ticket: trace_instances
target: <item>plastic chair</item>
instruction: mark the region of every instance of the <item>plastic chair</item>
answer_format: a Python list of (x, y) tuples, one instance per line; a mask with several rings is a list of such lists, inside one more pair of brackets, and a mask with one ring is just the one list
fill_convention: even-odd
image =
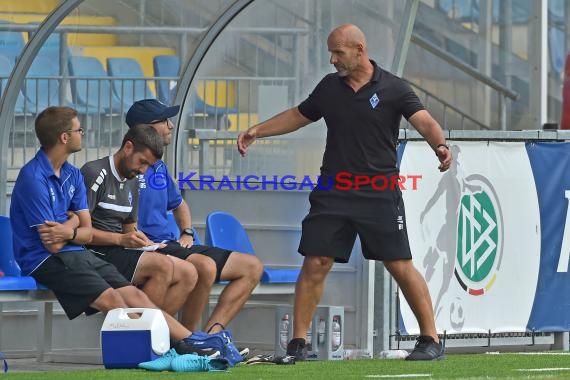
[[(211, 104), (207, 104), (204, 100), (198, 93), (195, 88), (192, 88), (190, 94), (191, 114), (221, 115), (238, 112), (237, 107), (220, 107)], [(153, 62), (154, 72), (156, 77), (167, 77), (174, 78), (179, 76), (180, 64), (180, 60), (178, 56), (168, 55), (160, 55), (154, 57)], [(173, 94), (176, 88), (177, 81), (172, 79), (167, 80), (156, 80), (157, 95), (157, 99), (167, 104), (171, 104), (173, 98)]]
[(255, 255), (254, 249), (244, 228), (237, 218), (226, 212), (217, 211), (211, 213), (207, 216), (206, 227), (206, 235), (205, 239), (207, 245), (213, 246), (234, 251)]
[(122, 108), (119, 101), (113, 92), (109, 79), (107, 74), (100, 61), (96, 57), (78, 56), (73, 56), (69, 58), (69, 71), (71, 76), (76, 77), (93, 78), (95, 79), (81, 79), (75, 78), (70, 80), (72, 94), (75, 105), (79, 112), (91, 114), (96, 113), (104, 113), (108, 114), (121, 112)]
[[(22, 32), (6, 30), (7, 31), (0, 31), (0, 46), (2, 54), (10, 60), (12, 64), (15, 63), (16, 58), (20, 55), (25, 45), (24, 37)], [(0, 21), (1, 23), (5, 24), (8, 22)]]
[(9, 217), (5, 216), (0, 216), (0, 239), (3, 243), (2, 251), (0, 253), (0, 268), (5, 276), (0, 278), (0, 291), (5, 290), (34, 290), (38, 288), (36, 282), (32, 277), (26, 276), (21, 276), (21, 270), (14, 257), (13, 246), (13, 241), (12, 230)]
[(12, 230), (9, 217), (5, 216), (0, 216), (0, 239), (3, 243), (2, 249), (2, 253), (0, 255), (0, 268), (4, 273), (5, 276), (20, 276), (21, 272), (20, 268), (15, 259), (13, 253), (13, 243)]
[(52, 60), (45, 56), (37, 56), (29, 69), (23, 89), (26, 100), (28, 103), (28, 109), (37, 114), (49, 106), (60, 104), (60, 83), (58, 79), (45, 79), (48, 77), (55, 77), (59, 76), (59, 70)]
[[(62, 47), (65, 49), (66, 57), (68, 57), (72, 54), (66, 41), (63, 41), (63, 46), (61, 43), (61, 33), (54, 32), (50, 34), (41, 47), (37, 55), (44, 57), (50, 60), (57, 70), (57, 74), (61, 73), (60, 72), (60, 51)], [(28, 39), (32, 38), (35, 32), (36, 31), (29, 31), (28, 34)], [(40, 22), (30, 22), (29, 24), (39, 26)]]
[[(11, 61), (10, 58), (3, 55), (4, 51), (0, 55), (0, 94), (4, 92), (6, 88), (8, 80), (14, 66), (14, 61)], [(16, 103), (14, 109), (15, 114), (19, 114), (21, 115), (25, 113), (25, 100), (24, 96), (21, 91), (19, 91)]]
[(554, 27), (548, 28), (548, 34), (549, 52), (552, 68), (556, 75), (556, 76), (560, 77), (564, 69), (565, 60), (564, 41), (564, 32), (560, 29)]
[(220, 106), (216, 105), (208, 104), (200, 94), (193, 87), (190, 96), (190, 101), (192, 105), (192, 112), (196, 114), (205, 114), (213, 116), (213, 115), (217, 116), (221, 115), (238, 113), (237, 107)]
[[(170, 55), (158, 55), (153, 58), (153, 68), (155, 77), (167, 77), (174, 78), (179, 76), (180, 64), (180, 60), (178, 56)], [(170, 104), (172, 96), (171, 97), (172, 92), (176, 87), (177, 81), (173, 79), (168, 79), (166, 80), (156, 80), (157, 99), (166, 104)]]
[[(217, 211), (209, 214), (206, 221), (206, 245), (213, 246), (239, 252), (255, 255), (254, 249), (244, 228), (237, 218), (226, 212)], [(261, 283), (295, 283), (300, 271), (299, 269), (275, 268), (264, 266)]]
[[(140, 79), (145, 76), (139, 62), (131, 58), (107, 58), (107, 66), (109, 76), (113, 77), (112, 86), (115, 95), (120, 99), (123, 106), (123, 110), (126, 112), (134, 102), (144, 99), (153, 98), (154, 96), (148, 85), (146, 80)], [(138, 79), (124, 79), (126, 78), (140, 78)]]

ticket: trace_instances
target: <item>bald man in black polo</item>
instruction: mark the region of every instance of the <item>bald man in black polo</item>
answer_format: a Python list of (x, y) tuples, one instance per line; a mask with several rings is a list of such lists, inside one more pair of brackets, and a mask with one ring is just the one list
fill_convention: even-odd
[[(238, 149), (243, 156), (255, 139), (290, 133), (324, 117), (327, 127), (327, 141), (320, 174), (332, 182), (316, 188), (310, 196), (311, 209), (302, 224), (302, 234), (299, 251), (305, 257), (300, 275), (296, 284), (293, 337), (287, 348), (287, 353), (302, 361), (306, 356), (306, 332), (324, 289), (324, 281), (334, 262), (347, 263), (356, 237), (360, 237), (364, 258), (374, 260), (382, 260), (386, 268), (395, 279), (418, 321), (421, 334), (408, 360), (435, 360), (444, 357), (444, 347), (437, 336), (431, 299), (425, 280), (413, 266), (406, 228), (404, 205), (400, 188), (372, 180), (382, 178), (389, 180), (398, 174), (396, 147), (400, 120), (403, 115), (425, 139), (434, 151), (439, 161), (439, 171), (445, 171), (449, 168), (452, 158), (440, 126), (425, 109), (409, 85), (401, 79), (380, 68), (375, 62), (369, 59), (365, 35), (353, 24), (344, 24), (333, 30), (327, 39), (330, 61), (338, 71), (324, 77), (307, 99), (300, 104), (248, 129), (238, 136)], [(355, 187), (358, 178), (360, 185)]]

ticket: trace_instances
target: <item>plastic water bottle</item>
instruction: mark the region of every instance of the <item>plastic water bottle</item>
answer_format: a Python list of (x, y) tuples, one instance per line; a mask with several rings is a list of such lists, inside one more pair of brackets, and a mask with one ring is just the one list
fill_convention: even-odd
[(380, 352), (380, 358), (383, 359), (404, 359), (410, 354), (405, 350), (400, 349), (398, 350), (387, 350)]
[(341, 331), (340, 316), (336, 315), (333, 317), (332, 326), (332, 352), (337, 351), (340, 347), (342, 342), (341, 341)]
[(317, 341), (319, 346), (321, 346), (325, 344), (325, 328), (326, 328), (325, 324), (325, 320), (322, 318), (319, 319), (318, 330)]
[(372, 359), (372, 355), (371, 352), (365, 349), (346, 349), (344, 350), (343, 359), (346, 360), (351, 360), (368, 359)]
[(307, 349), (308, 351), (312, 351), (312, 320), (307, 331), (307, 341), (306, 339)]
[(280, 344), (283, 349), (286, 349), (288, 344), (289, 331), (289, 327), (290, 323), (289, 320), (289, 316), (288, 314), (284, 314), (281, 321), (280, 326), (279, 334), (280, 340)]

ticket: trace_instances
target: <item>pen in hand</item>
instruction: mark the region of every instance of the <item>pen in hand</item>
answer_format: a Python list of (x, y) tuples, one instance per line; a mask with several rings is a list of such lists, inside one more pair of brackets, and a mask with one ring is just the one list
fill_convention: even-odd
[(148, 239), (144, 233), (140, 232), (136, 226), (133, 226), (135, 234), (140, 238), (144, 240), (145, 241), (144, 246), (152, 245), (154, 243)]

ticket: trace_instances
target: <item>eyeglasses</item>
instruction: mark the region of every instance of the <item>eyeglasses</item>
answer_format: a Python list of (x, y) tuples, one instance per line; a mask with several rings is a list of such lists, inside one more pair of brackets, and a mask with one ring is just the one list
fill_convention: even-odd
[(85, 133), (83, 128), (79, 128), (75, 130), (73, 130), (71, 129), (66, 132), (71, 133), (76, 132), (79, 133), (82, 137), (84, 134)]
[(153, 121), (149, 123), (150, 125), (162, 123), (167, 123), (171, 121), (168, 119), (163, 119), (161, 120)]

